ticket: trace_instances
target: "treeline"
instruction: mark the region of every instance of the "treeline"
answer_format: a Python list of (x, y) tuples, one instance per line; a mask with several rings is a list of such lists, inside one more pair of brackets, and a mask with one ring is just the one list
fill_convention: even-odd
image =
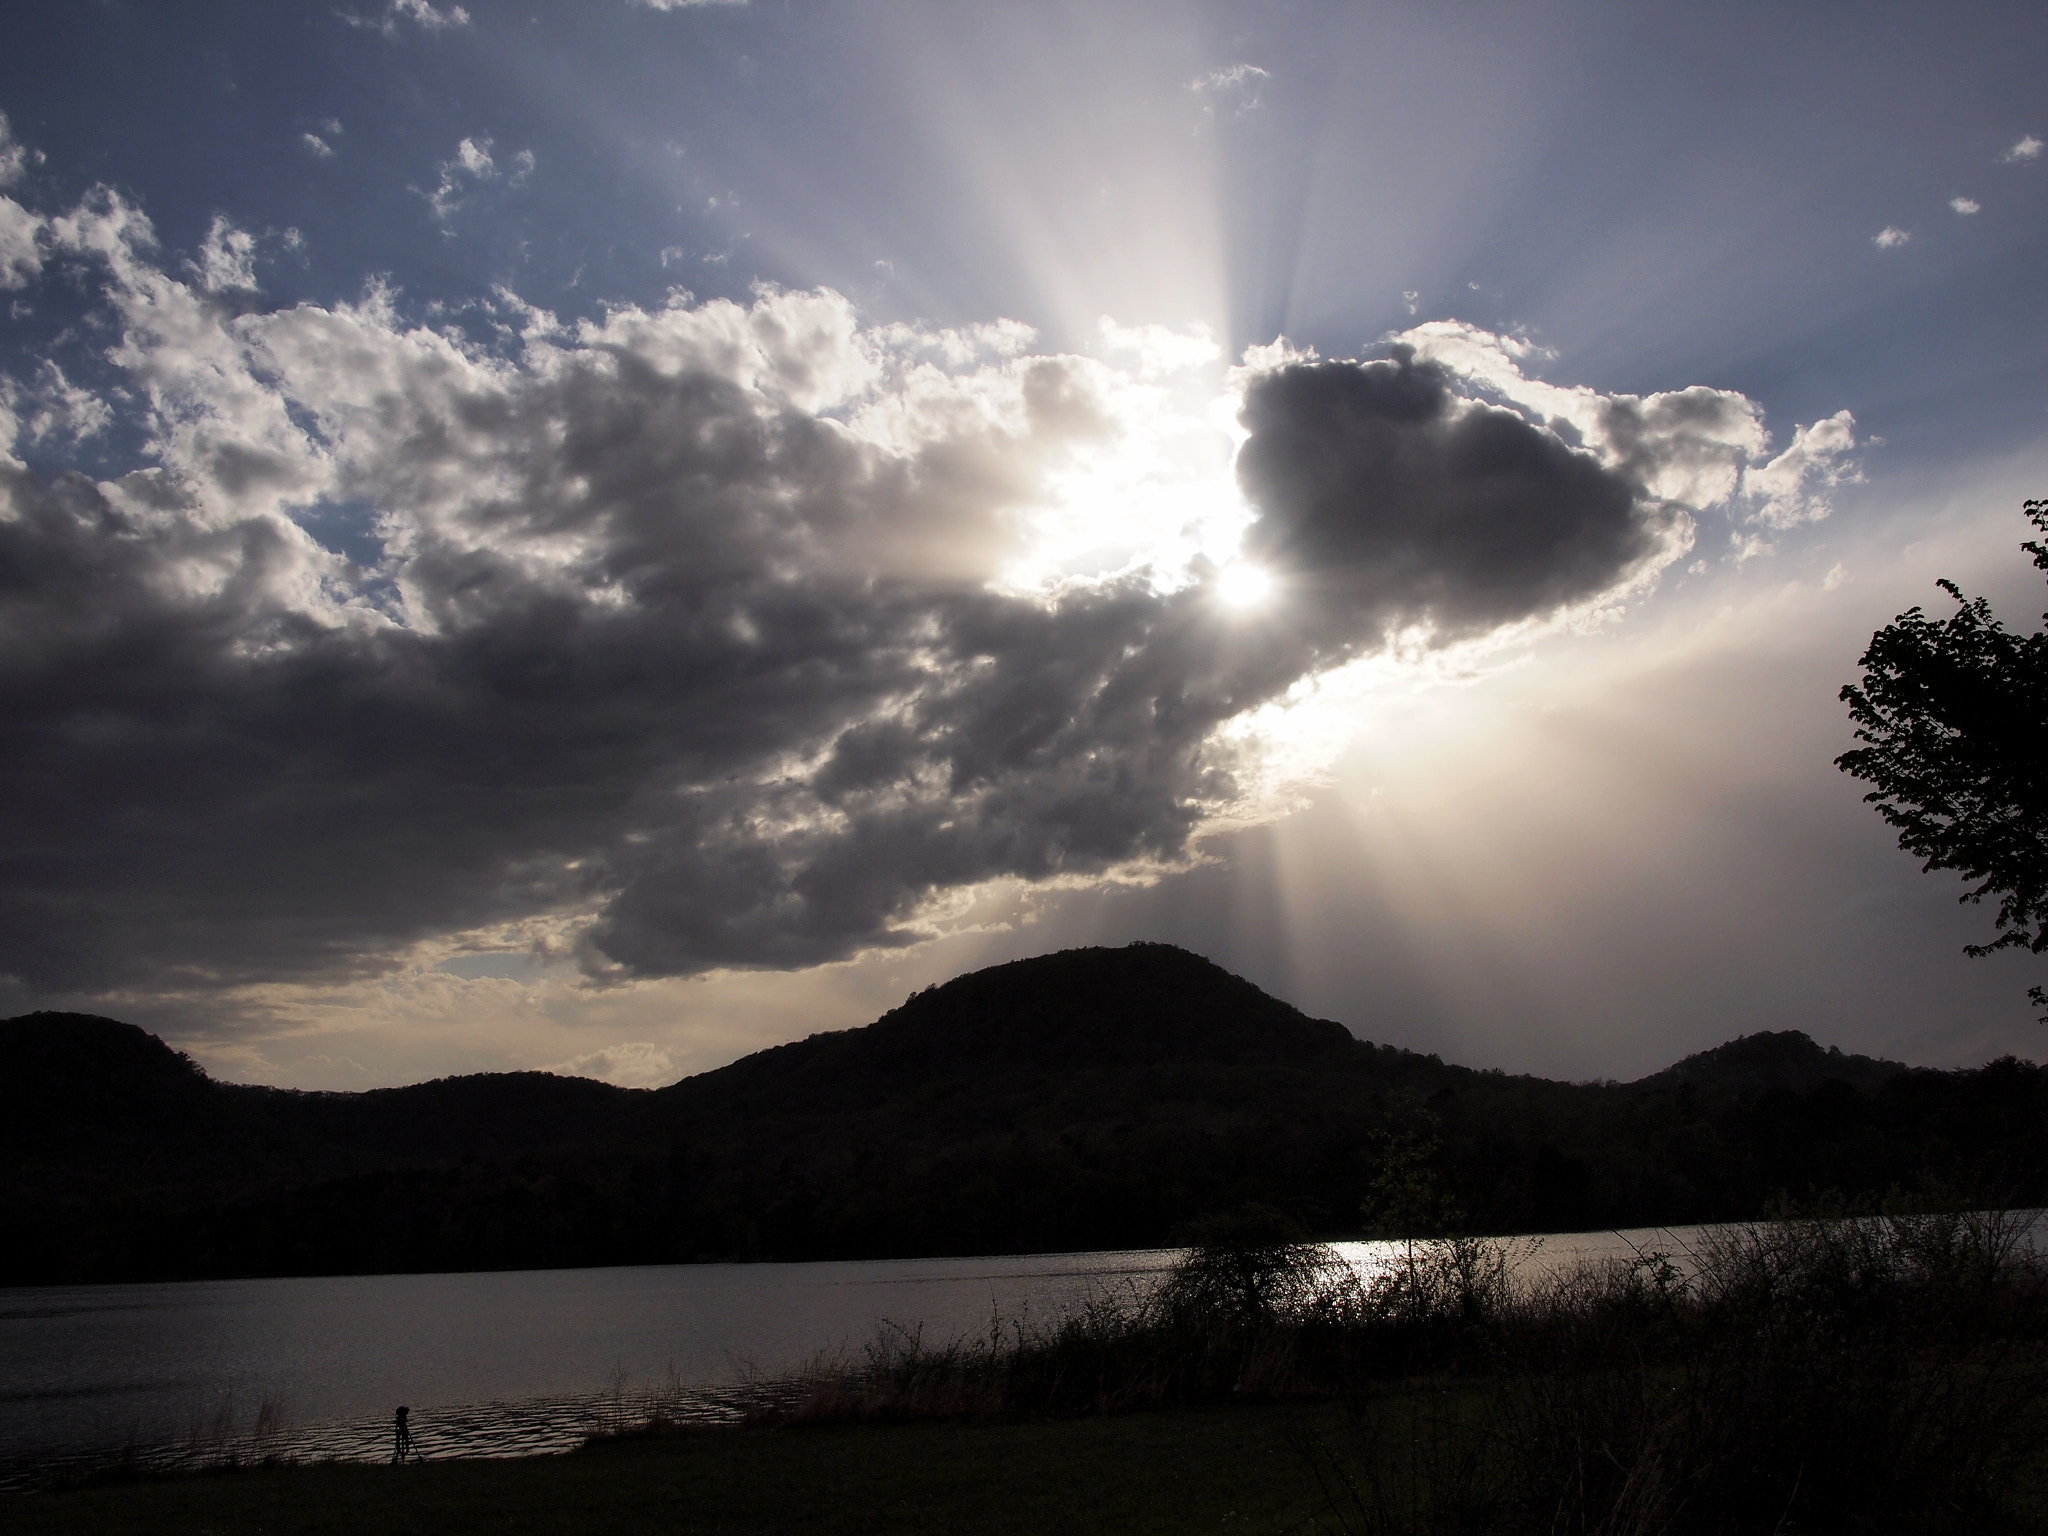
[(217, 1083), (139, 1029), (76, 1015), (31, 1015), (0, 1025), (0, 1155), (6, 1170), (0, 1283), (763, 1259), (865, 1258), (1169, 1245), (1205, 1218), (1255, 1205), (1284, 1213), (1307, 1234), (1341, 1238), (1391, 1220), (1383, 1194), (1390, 1157), (1424, 1169), (1443, 1223), (1491, 1233), (1753, 1219), (1777, 1203), (1870, 1202), (1937, 1184), (1964, 1199), (2048, 1200), (2048, 1073), (2012, 1059), (1967, 1072), (1930, 1072), (1827, 1051), (1795, 1032), (1747, 1037), (1634, 1084), (1569, 1084), (1449, 1066), (1433, 1057), (1361, 1042), (1181, 950), (1145, 945), (1069, 952), (979, 972), (919, 994), (868, 1028), (810, 1038), (651, 1093), (538, 1074), (493, 1074), (360, 1094), (308, 1094)]

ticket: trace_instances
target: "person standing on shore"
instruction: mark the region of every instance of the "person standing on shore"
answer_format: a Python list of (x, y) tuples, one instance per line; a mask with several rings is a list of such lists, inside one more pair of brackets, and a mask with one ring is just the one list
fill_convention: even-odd
[(403, 1464), (409, 1455), (414, 1455), (408, 1421), (409, 1411), (407, 1406), (401, 1405), (396, 1410), (395, 1419), (393, 1464)]

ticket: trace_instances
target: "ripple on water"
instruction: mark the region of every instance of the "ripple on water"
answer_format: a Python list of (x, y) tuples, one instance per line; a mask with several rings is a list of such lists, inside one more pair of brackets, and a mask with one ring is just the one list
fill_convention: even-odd
[[(658, 1416), (678, 1424), (731, 1425), (772, 1398), (766, 1388), (746, 1387), (601, 1392), (508, 1402), (471, 1403), (411, 1409), (410, 1424), (414, 1446), (421, 1460), (513, 1457), (567, 1453), (594, 1437), (630, 1431)], [(0, 1492), (17, 1493), (110, 1471), (169, 1472), (280, 1462), (387, 1463), (393, 1456), (394, 1428), (391, 1418), (381, 1416), (305, 1425), (266, 1423), (239, 1430), (201, 1432), (153, 1442), (138, 1441), (118, 1448), (66, 1449), (0, 1464)]]

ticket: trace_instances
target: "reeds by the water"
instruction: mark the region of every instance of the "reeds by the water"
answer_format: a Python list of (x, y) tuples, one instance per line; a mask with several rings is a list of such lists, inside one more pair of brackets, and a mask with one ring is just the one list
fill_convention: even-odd
[(1471, 1238), (1417, 1243), (1386, 1271), (1363, 1277), (1315, 1245), (1268, 1241), (1204, 1244), (1155, 1292), (1109, 1295), (1050, 1325), (994, 1322), (981, 1338), (930, 1344), (914, 1330), (885, 1331), (859, 1356), (818, 1362), (765, 1418), (784, 1423), (1106, 1411), (1230, 1400), (1339, 1399), (1344, 1429), (1302, 1430), (1296, 1449), (1326, 1495), (1321, 1528), (1341, 1532), (1735, 1532), (2001, 1529), (2040, 1472), (2048, 1411), (2048, 1268), (2026, 1240), (2026, 1215), (1997, 1212), (1781, 1221), (1709, 1232), (1694, 1248), (1528, 1280), (1515, 1245)]

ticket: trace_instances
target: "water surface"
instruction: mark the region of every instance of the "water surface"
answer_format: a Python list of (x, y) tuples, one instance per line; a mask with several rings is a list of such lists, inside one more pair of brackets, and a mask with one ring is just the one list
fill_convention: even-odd
[[(706, 1265), (0, 1289), (0, 1487), (18, 1487), (54, 1472), (122, 1455), (161, 1463), (271, 1454), (358, 1459), (390, 1455), (392, 1409), (407, 1403), (419, 1448), (429, 1456), (520, 1454), (572, 1448), (593, 1431), (623, 1425), (657, 1401), (672, 1414), (711, 1420), (737, 1416), (765, 1383), (834, 1351), (857, 1351), (887, 1325), (919, 1332), (933, 1343), (985, 1332), (992, 1319), (1050, 1323), (1092, 1299), (1147, 1293), (1181, 1254), (1175, 1250), (847, 1263)], [(1657, 1248), (1683, 1252), (1703, 1228), (1547, 1236), (1523, 1261), (1532, 1274)], [(1337, 1244), (1337, 1253), (1367, 1275), (1394, 1260), (1395, 1244)]]
[(222, 1454), (389, 1455), (391, 1411), (407, 1403), (420, 1449), (430, 1454), (511, 1454), (569, 1447), (659, 1393), (671, 1410), (709, 1419), (737, 1415), (749, 1387), (828, 1353), (861, 1348), (886, 1324), (918, 1331), (935, 1342), (984, 1331), (992, 1319), (1051, 1321), (1094, 1296), (1148, 1289), (1178, 1253), (1155, 1251), (854, 1263), (701, 1265), (18, 1288), (0, 1291), (0, 1482), (129, 1450), (151, 1461)]

